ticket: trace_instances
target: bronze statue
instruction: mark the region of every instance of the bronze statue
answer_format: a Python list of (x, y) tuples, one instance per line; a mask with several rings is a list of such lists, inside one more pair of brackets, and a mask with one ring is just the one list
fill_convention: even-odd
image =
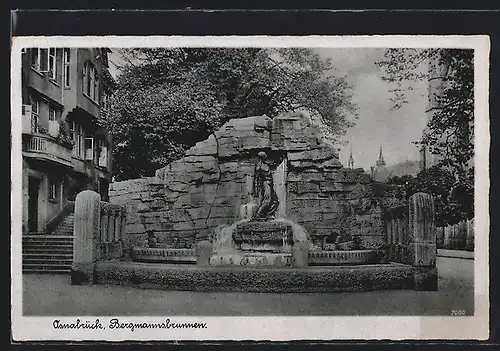
[(271, 168), (267, 160), (267, 155), (264, 151), (257, 154), (259, 159), (256, 165), (254, 174), (252, 194), (259, 197), (259, 204), (251, 220), (266, 220), (273, 219), (279, 205), (279, 201), (276, 193), (274, 187), (273, 177)]

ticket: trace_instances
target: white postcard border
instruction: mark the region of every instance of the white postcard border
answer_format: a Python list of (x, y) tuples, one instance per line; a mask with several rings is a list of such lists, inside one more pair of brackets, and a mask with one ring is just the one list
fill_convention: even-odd
[[(488, 36), (415, 36), (200, 36), (196, 37), (180, 36), (97, 36), (68, 37), (64, 36), (44, 37), (16, 37), (12, 38), (11, 63), (11, 121), (12, 125), (11, 174), (12, 184), (11, 207), (11, 268), (12, 336), (15, 341), (46, 340), (105, 340), (109, 341), (134, 340), (265, 340), (279, 341), (300, 340), (346, 340), (355, 339), (378, 340), (425, 339), (484, 340), (489, 337), (489, 157), (489, 60), (490, 42)], [(123, 322), (153, 322), (162, 323), (167, 318), (176, 323), (197, 321), (207, 323), (207, 329), (183, 329), (149, 330), (145, 329), (97, 330), (55, 330), (52, 323), (56, 318), (68, 323), (77, 320), (93, 322), (98, 318), (102, 324), (107, 326), (113, 317), (93, 316), (69, 317), (26, 317), (22, 315), (22, 253), (21, 248), (22, 196), (21, 109), (21, 47), (74, 47), (108, 47), (112, 48), (135, 47), (282, 47), (290, 46), (307, 47), (383, 48), (387, 47), (442, 48), (470, 48), (475, 50), (475, 197), (475, 230), (474, 275), (475, 315), (466, 317), (413, 317), (385, 316), (361, 317), (352, 316), (312, 317), (167, 317), (117, 317)]]

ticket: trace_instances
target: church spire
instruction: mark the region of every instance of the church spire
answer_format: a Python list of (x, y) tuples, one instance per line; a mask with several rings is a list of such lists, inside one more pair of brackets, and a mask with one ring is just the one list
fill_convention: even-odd
[(348, 162), (348, 168), (349, 168), (353, 169), (354, 167), (354, 162), (352, 152), (352, 145), (350, 145), (350, 156)]
[(376, 161), (376, 165), (377, 167), (384, 166), (385, 166), (386, 163), (385, 162), (384, 157), (383, 159), (382, 145), (380, 145), (379, 156), (379, 158), (377, 162)]

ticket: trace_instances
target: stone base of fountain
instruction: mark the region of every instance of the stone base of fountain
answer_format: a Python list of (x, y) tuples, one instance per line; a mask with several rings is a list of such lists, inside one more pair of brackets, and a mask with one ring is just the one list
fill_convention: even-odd
[(354, 265), (369, 264), (384, 263), (385, 259), (385, 251), (381, 250), (352, 250), (348, 251), (332, 250), (325, 251), (325, 250), (309, 252), (308, 257), (308, 264), (318, 266), (341, 265)]
[(234, 252), (236, 253), (216, 254), (210, 258), (210, 266), (240, 266), (273, 267), (288, 267), (292, 266), (292, 255), (289, 253), (271, 253), (249, 252)]
[(236, 224), (236, 229), (232, 237), (236, 245), (238, 250), (256, 252), (273, 252), (275, 253), (290, 252), (293, 244), (293, 232), (292, 227), (289, 223), (278, 221), (263, 222), (259, 221), (251, 221), (247, 222)]

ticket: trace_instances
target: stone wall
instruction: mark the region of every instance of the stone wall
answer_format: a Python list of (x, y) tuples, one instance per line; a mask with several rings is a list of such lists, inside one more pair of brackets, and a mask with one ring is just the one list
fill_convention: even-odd
[(127, 234), (126, 243), (131, 246), (147, 246), (147, 232), (151, 231), (157, 239), (160, 247), (189, 248), (197, 241), (211, 238), (215, 227), (222, 224), (228, 225), (240, 219), (240, 208), (252, 201), (251, 190), (256, 157), (258, 151), (266, 151), (270, 161), (277, 165), (285, 161), (284, 189), (276, 189), (287, 199), (283, 209), (286, 217), (305, 227), (319, 246), (324, 240), (334, 240), (338, 234), (348, 239), (353, 235), (361, 235), (363, 244), (370, 248), (382, 245), (384, 241), (382, 218), (383, 208), (395, 202), (395, 189), (372, 183), (368, 175), (361, 169), (354, 170), (342, 168), (335, 150), (321, 140), (318, 128), (311, 123), (307, 116), (300, 114), (287, 114), (271, 119), (265, 116), (250, 117), (229, 121), (207, 139), (198, 143), (186, 152), (185, 157), (157, 170), (155, 177), (112, 183), (110, 187), (110, 202), (125, 205), (128, 211)]

